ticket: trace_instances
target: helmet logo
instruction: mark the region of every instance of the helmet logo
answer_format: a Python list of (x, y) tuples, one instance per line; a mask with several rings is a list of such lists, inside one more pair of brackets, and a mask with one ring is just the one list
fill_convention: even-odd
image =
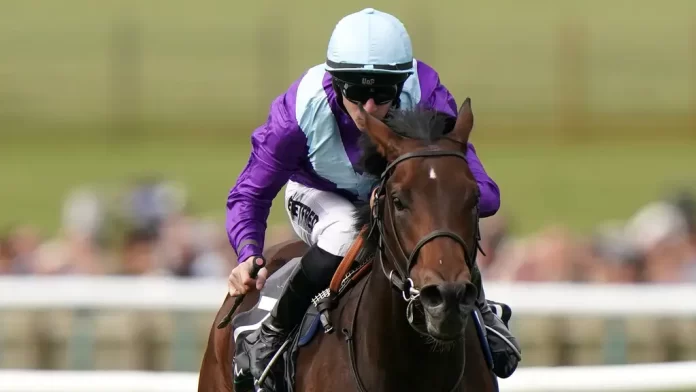
[(365, 85), (371, 86), (372, 85), (375, 83), (375, 79), (374, 78), (372, 79), (362, 78), (362, 84)]

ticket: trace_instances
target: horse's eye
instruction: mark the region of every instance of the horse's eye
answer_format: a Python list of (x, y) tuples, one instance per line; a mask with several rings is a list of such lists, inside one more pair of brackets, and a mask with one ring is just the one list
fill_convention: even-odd
[(392, 199), (394, 207), (398, 210), (401, 211), (405, 209), (405, 205), (402, 202), (398, 197), (393, 197)]

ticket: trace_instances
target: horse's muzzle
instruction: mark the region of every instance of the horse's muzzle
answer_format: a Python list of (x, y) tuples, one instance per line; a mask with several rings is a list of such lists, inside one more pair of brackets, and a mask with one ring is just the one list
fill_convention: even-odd
[(459, 338), (463, 335), (469, 315), (475, 305), (475, 301), (477, 297), (477, 289), (471, 282), (461, 283), (444, 283), (428, 285), (421, 288), (419, 297), (423, 307), (427, 326), (428, 333), (434, 338), (440, 340), (454, 340)]

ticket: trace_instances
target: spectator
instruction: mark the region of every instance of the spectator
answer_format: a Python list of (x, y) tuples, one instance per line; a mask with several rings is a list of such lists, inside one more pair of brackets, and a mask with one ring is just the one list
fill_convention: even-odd
[(610, 223), (602, 226), (594, 235), (592, 239), (591, 255), (593, 268), (592, 278), (590, 279), (598, 282), (617, 283), (632, 283), (645, 281), (644, 261), (641, 253), (627, 235), (623, 226), (618, 223)]
[(120, 273), (126, 275), (136, 275), (167, 274), (166, 270), (163, 270), (157, 260), (155, 249), (158, 237), (155, 231), (151, 228), (138, 228), (130, 231), (126, 234), (121, 253), (122, 265), (121, 263)]
[(0, 260), (5, 259), (0, 265), (5, 264), (0, 269), (5, 269), (4, 273), (13, 274), (32, 274), (34, 270), (36, 255), (41, 239), (38, 230), (31, 226), (27, 225), (21, 225), (14, 228), (10, 229), (3, 242), (4, 244), (0, 245), (2, 255), (0, 256)]
[(657, 282), (681, 282), (683, 277), (682, 273), (688, 267), (687, 263), (693, 260), (687, 222), (678, 208), (670, 203), (661, 201), (648, 204), (637, 212), (629, 221), (626, 226), (627, 235), (640, 251), (645, 259), (646, 272), (650, 281)]
[(9, 274), (13, 274), (13, 259), (12, 254), (10, 250), (9, 238), (5, 235), (0, 235), (0, 275)]

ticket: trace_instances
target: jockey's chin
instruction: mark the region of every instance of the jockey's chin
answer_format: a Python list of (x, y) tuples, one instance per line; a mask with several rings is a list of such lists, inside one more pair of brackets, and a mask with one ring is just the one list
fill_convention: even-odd
[[(375, 102), (371, 97), (363, 106), (366, 112), (370, 114), (374, 117), (381, 120), (386, 116), (389, 110), (392, 105), (392, 100), (384, 104), (378, 105)], [(351, 118), (355, 121), (359, 114), (360, 110), (358, 104), (351, 101), (344, 97), (343, 98), (343, 103), (347, 111)]]

